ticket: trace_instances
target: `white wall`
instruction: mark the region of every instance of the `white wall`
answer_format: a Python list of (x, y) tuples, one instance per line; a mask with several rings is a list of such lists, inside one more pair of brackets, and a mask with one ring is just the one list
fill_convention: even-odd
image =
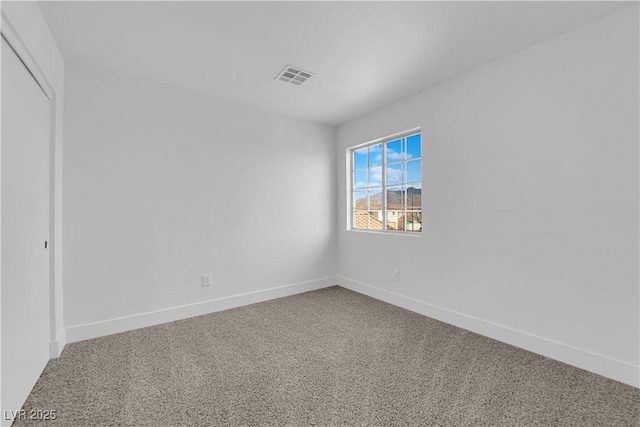
[[(338, 274), (342, 285), (531, 350), (638, 386), (639, 342), (638, 211), (639, 99), (638, 8), (637, 4), (578, 29), (488, 65), (344, 125), (338, 129)], [(421, 125), (424, 149), (423, 195), (425, 222), (421, 238), (346, 231), (346, 207), (345, 151), (348, 147)], [(391, 268), (401, 268), (401, 282), (392, 281)]]
[[(226, 105), (209, 98), (111, 74), (82, 65), (67, 64), (64, 170), (65, 178), (65, 322), (69, 342), (334, 284), (336, 243), (335, 228), (335, 128), (282, 117), (269, 113)], [(213, 287), (201, 287), (201, 274), (213, 273)], [(278, 290), (266, 290), (298, 284)]]

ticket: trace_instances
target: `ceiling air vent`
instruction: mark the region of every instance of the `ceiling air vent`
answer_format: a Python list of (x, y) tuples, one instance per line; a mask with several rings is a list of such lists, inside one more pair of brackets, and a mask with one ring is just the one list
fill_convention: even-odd
[(274, 79), (280, 80), (289, 83), (296, 85), (300, 85), (310, 78), (314, 75), (314, 73), (300, 69), (300, 68), (289, 65), (287, 65), (280, 71)]

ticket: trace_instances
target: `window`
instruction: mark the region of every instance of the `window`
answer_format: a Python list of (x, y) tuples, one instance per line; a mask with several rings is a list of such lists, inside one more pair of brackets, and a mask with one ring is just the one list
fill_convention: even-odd
[(373, 230), (393, 232), (420, 232), (422, 228), (422, 199), (421, 195), (422, 183), (421, 134), (418, 129), (349, 149), (350, 164), (351, 201), (350, 210), (352, 230)]

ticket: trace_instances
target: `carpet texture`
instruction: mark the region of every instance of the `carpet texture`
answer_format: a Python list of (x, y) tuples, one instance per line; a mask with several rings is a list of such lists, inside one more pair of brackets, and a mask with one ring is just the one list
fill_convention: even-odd
[[(23, 408), (57, 410), (57, 420), (40, 423), (61, 426), (92, 426), (306, 425), (529, 426), (640, 426), (640, 390), (497, 341), (460, 329), (339, 287), (334, 287), (184, 320), (67, 345), (60, 358), (49, 362)], [(16, 420), (15, 426), (34, 424)]]

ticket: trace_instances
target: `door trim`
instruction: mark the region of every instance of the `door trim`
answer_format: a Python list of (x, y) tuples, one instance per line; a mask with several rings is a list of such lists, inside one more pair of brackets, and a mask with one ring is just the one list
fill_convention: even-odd
[[(56, 283), (56, 259), (62, 255), (56, 241), (58, 237), (55, 232), (56, 221), (62, 221), (55, 214), (56, 201), (55, 196), (55, 175), (62, 172), (57, 170), (55, 162), (57, 145), (56, 140), (56, 118), (57, 114), (56, 103), (57, 96), (55, 90), (20, 36), (2, 10), (0, 31), (1, 35), (17, 55), (49, 100), (49, 107), (50, 111), (49, 120), (49, 221), (49, 300), (50, 313), (49, 320), (49, 348), (50, 358), (58, 358), (65, 344), (64, 324), (56, 324), (57, 311), (63, 309), (56, 306), (56, 290), (62, 290), (62, 283)], [(0, 255), (2, 249), (0, 243)]]

